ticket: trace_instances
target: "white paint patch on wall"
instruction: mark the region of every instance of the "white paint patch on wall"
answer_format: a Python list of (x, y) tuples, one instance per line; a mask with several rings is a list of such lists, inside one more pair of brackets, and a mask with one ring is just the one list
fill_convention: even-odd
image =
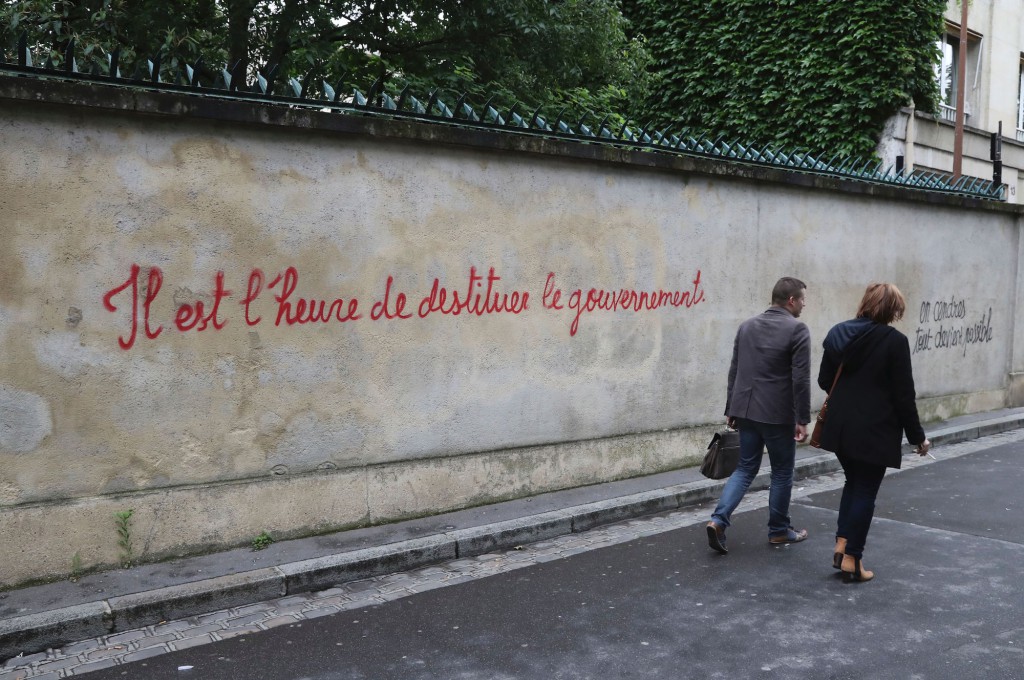
[(78, 332), (53, 332), (37, 337), (34, 344), (37, 361), (42, 365), (49, 368), (62, 377), (70, 379), (78, 377), (92, 368), (109, 369), (117, 365), (117, 359), (108, 353), (83, 343)]
[(49, 405), (40, 395), (0, 385), (0, 451), (19, 453), (26, 453), (35, 450), (52, 431), (52, 420)]

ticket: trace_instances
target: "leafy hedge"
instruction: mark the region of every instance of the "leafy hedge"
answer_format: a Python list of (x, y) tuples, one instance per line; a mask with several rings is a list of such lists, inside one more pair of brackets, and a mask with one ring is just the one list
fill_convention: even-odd
[(938, 105), (932, 65), (938, 62), (937, 40), (943, 29), (944, 0), (634, 0), (623, 2), (624, 8), (647, 42), (661, 86), (648, 100), (648, 114), (660, 124), (714, 132), (749, 142), (783, 144), (847, 155), (872, 156), (886, 119), (912, 100), (920, 110), (933, 112)]

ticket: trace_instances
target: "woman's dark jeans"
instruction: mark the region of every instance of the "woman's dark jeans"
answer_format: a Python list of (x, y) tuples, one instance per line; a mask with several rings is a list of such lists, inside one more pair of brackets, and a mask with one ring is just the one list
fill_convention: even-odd
[(844, 471), (846, 479), (839, 508), (837, 536), (847, 538), (846, 554), (858, 558), (862, 557), (875, 506), (875, 500), (887, 467), (855, 460), (838, 454), (839, 461)]

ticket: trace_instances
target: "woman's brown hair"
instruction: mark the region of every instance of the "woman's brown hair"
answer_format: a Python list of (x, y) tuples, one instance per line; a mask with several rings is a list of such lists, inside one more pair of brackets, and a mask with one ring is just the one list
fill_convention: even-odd
[(894, 284), (886, 283), (873, 283), (868, 286), (858, 308), (856, 317), (866, 317), (879, 324), (887, 324), (902, 319), (906, 306), (905, 297)]

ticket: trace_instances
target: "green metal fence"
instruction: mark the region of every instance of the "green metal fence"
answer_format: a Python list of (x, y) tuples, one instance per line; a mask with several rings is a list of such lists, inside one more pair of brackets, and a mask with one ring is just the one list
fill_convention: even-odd
[(415, 97), (408, 86), (400, 89), (378, 79), (365, 92), (338, 79), (335, 85), (314, 76), (278, 78), (277, 66), (263, 70), (250, 84), (237, 64), (232, 68), (217, 69), (214, 82), (204, 86), (199, 80), (202, 64), (187, 65), (168, 82), (159, 55), (137, 63), (131, 76), (121, 74), (118, 51), (108, 55), (106, 69), (94, 64), (88, 72), (78, 70), (74, 41), (67, 46), (61, 66), (57, 66), (48, 58), (42, 66), (35, 65), (25, 35), (21, 37), (13, 61), (0, 54), (0, 73), (47, 78), (69, 79), (102, 85), (167, 90), (202, 96), (227, 97), (289, 106), (331, 110), (344, 114), (375, 115), (562, 139), (567, 141), (604, 144), (646, 151), (704, 157), (886, 185), (1003, 201), (1005, 186), (978, 177), (962, 176), (954, 181), (950, 175), (938, 173), (907, 173), (884, 167), (878, 161), (818, 155), (803, 150), (778, 146), (759, 146), (687, 131), (656, 130), (629, 122), (611, 126), (611, 116), (599, 117), (589, 114), (577, 121), (564, 120), (562, 112), (550, 118), (539, 110), (520, 112), (518, 104), (502, 110), (491, 99), (481, 104), (470, 103), (465, 95), (446, 101), (436, 89), (423, 98)]

